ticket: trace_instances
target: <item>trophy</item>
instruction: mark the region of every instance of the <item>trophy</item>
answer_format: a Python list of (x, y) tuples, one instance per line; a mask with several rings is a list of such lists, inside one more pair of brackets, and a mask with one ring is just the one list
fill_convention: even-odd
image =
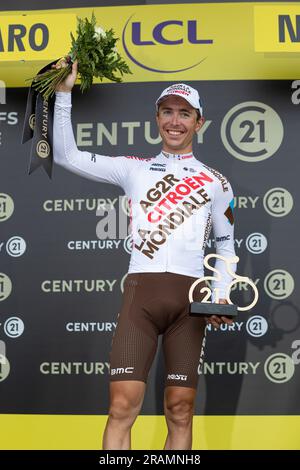
[[(194, 281), (189, 290), (189, 295), (190, 309), (189, 314), (192, 316), (199, 316), (203, 315), (208, 316), (216, 315), (218, 316), (233, 317), (237, 316), (238, 311), (245, 311), (249, 310), (255, 306), (258, 300), (258, 291), (256, 286), (252, 280), (248, 277), (239, 275), (232, 271), (231, 264), (238, 263), (240, 257), (234, 256), (231, 258), (226, 258), (217, 254), (209, 254), (204, 259), (204, 266), (216, 274), (213, 276), (205, 276)], [(214, 288), (213, 291), (207, 286), (206, 281), (213, 281), (217, 282), (221, 280), (221, 273), (214, 267), (209, 264), (209, 259), (216, 258), (224, 261), (228, 273), (233, 279), (227, 288), (226, 295), (227, 304), (218, 303), (220, 299), (219, 292), (219, 288)], [(233, 286), (239, 282), (244, 282), (252, 288), (254, 293), (254, 298), (250, 304), (242, 307), (233, 304), (230, 298), (230, 293)], [(200, 302), (193, 300), (194, 290), (201, 283), (206, 284), (200, 289), (200, 293), (205, 295)], [(214, 302), (211, 301), (212, 294), (214, 294)]]

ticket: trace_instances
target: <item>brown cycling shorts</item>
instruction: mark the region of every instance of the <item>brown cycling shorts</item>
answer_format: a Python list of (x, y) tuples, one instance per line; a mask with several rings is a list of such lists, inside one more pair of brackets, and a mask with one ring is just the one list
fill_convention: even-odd
[[(153, 273), (136, 273), (128, 274), (124, 283), (123, 301), (116, 329), (112, 341), (112, 348), (110, 358), (110, 381), (136, 380), (146, 382), (149, 371), (156, 353), (159, 335), (163, 335), (162, 343), (165, 365), (165, 386), (173, 385), (196, 388), (198, 381), (198, 368), (202, 359), (205, 340), (205, 329), (206, 323), (203, 317), (189, 317), (189, 305), (188, 292), (191, 285), (197, 278), (169, 272), (157, 272)], [(198, 288), (194, 291), (194, 300), (201, 301), (201, 295)]]

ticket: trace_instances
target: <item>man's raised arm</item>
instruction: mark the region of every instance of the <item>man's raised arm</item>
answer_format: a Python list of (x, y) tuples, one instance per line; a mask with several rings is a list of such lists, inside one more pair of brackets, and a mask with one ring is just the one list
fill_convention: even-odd
[(77, 63), (73, 64), (72, 72), (61, 85), (57, 88), (54, 114), (53, 137), (53, 151), (55, 163), (78, 175), (97, 181), (115, 184), (120, 186), (125, 189), (127, 178), (133, 162), (124, 157), (114, 157), (99, 155), (84, 151), (78, 150), (74, 137), (71, 120), (71, 91), (75, 83), (77, 75)]

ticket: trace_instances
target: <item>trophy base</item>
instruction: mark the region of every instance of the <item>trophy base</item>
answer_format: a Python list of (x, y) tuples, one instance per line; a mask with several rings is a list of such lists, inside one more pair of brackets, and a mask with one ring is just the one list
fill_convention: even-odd
[(197, 316), (206, 315), (204, 316), (214, 315), (230, 317), (236, 317), (238, 313), (237, 306), (232, 304), (224, 304), (205, 302), (191, 302), (190, 305), (189, 314), (192, 316)]

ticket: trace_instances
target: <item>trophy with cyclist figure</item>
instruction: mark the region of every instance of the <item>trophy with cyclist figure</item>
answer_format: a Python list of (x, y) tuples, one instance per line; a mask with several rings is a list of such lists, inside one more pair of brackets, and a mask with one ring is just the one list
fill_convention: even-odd
[[(209, 316), (213, 315), (229, 317), (229, 318), (237, 316), (239, 311), (247, 311), (254, 307), (258, 300), (258, 291), (256, 286), (252, 280), (248, 277), (238, 275), (231, 269), (231, 265), (238, 263), (240, 257), (236, 256), (229, 258), (213, 253), (207, 255), (204, 259), (204, 266), (215, 274), (211, 276), (205, 276), (194, 281), (189, 290), (190, 314), (192, 316), (197, 316), (202, 315)], [(222, 260), (225, 264), (227, 272), (233, 279), (227, 288), (226, 294), (225, 296), (227, 303), (219, 303), (220, 297), (218, 287), (210, 288), (208, 283), (221, 281), (221, 274), (219, 270), (209, 264), (209, 261), (214, 258)], [(254, 297), (251, 303), (245, 306), (238, 306), (233, 304), (230, 297), (232, 287), (239, 282), (243, 282), (249, 285), (253, 289)], [(194, 291), (200, 283), (200, 294), (204, 295), (201, 301), (194, 301)]]

